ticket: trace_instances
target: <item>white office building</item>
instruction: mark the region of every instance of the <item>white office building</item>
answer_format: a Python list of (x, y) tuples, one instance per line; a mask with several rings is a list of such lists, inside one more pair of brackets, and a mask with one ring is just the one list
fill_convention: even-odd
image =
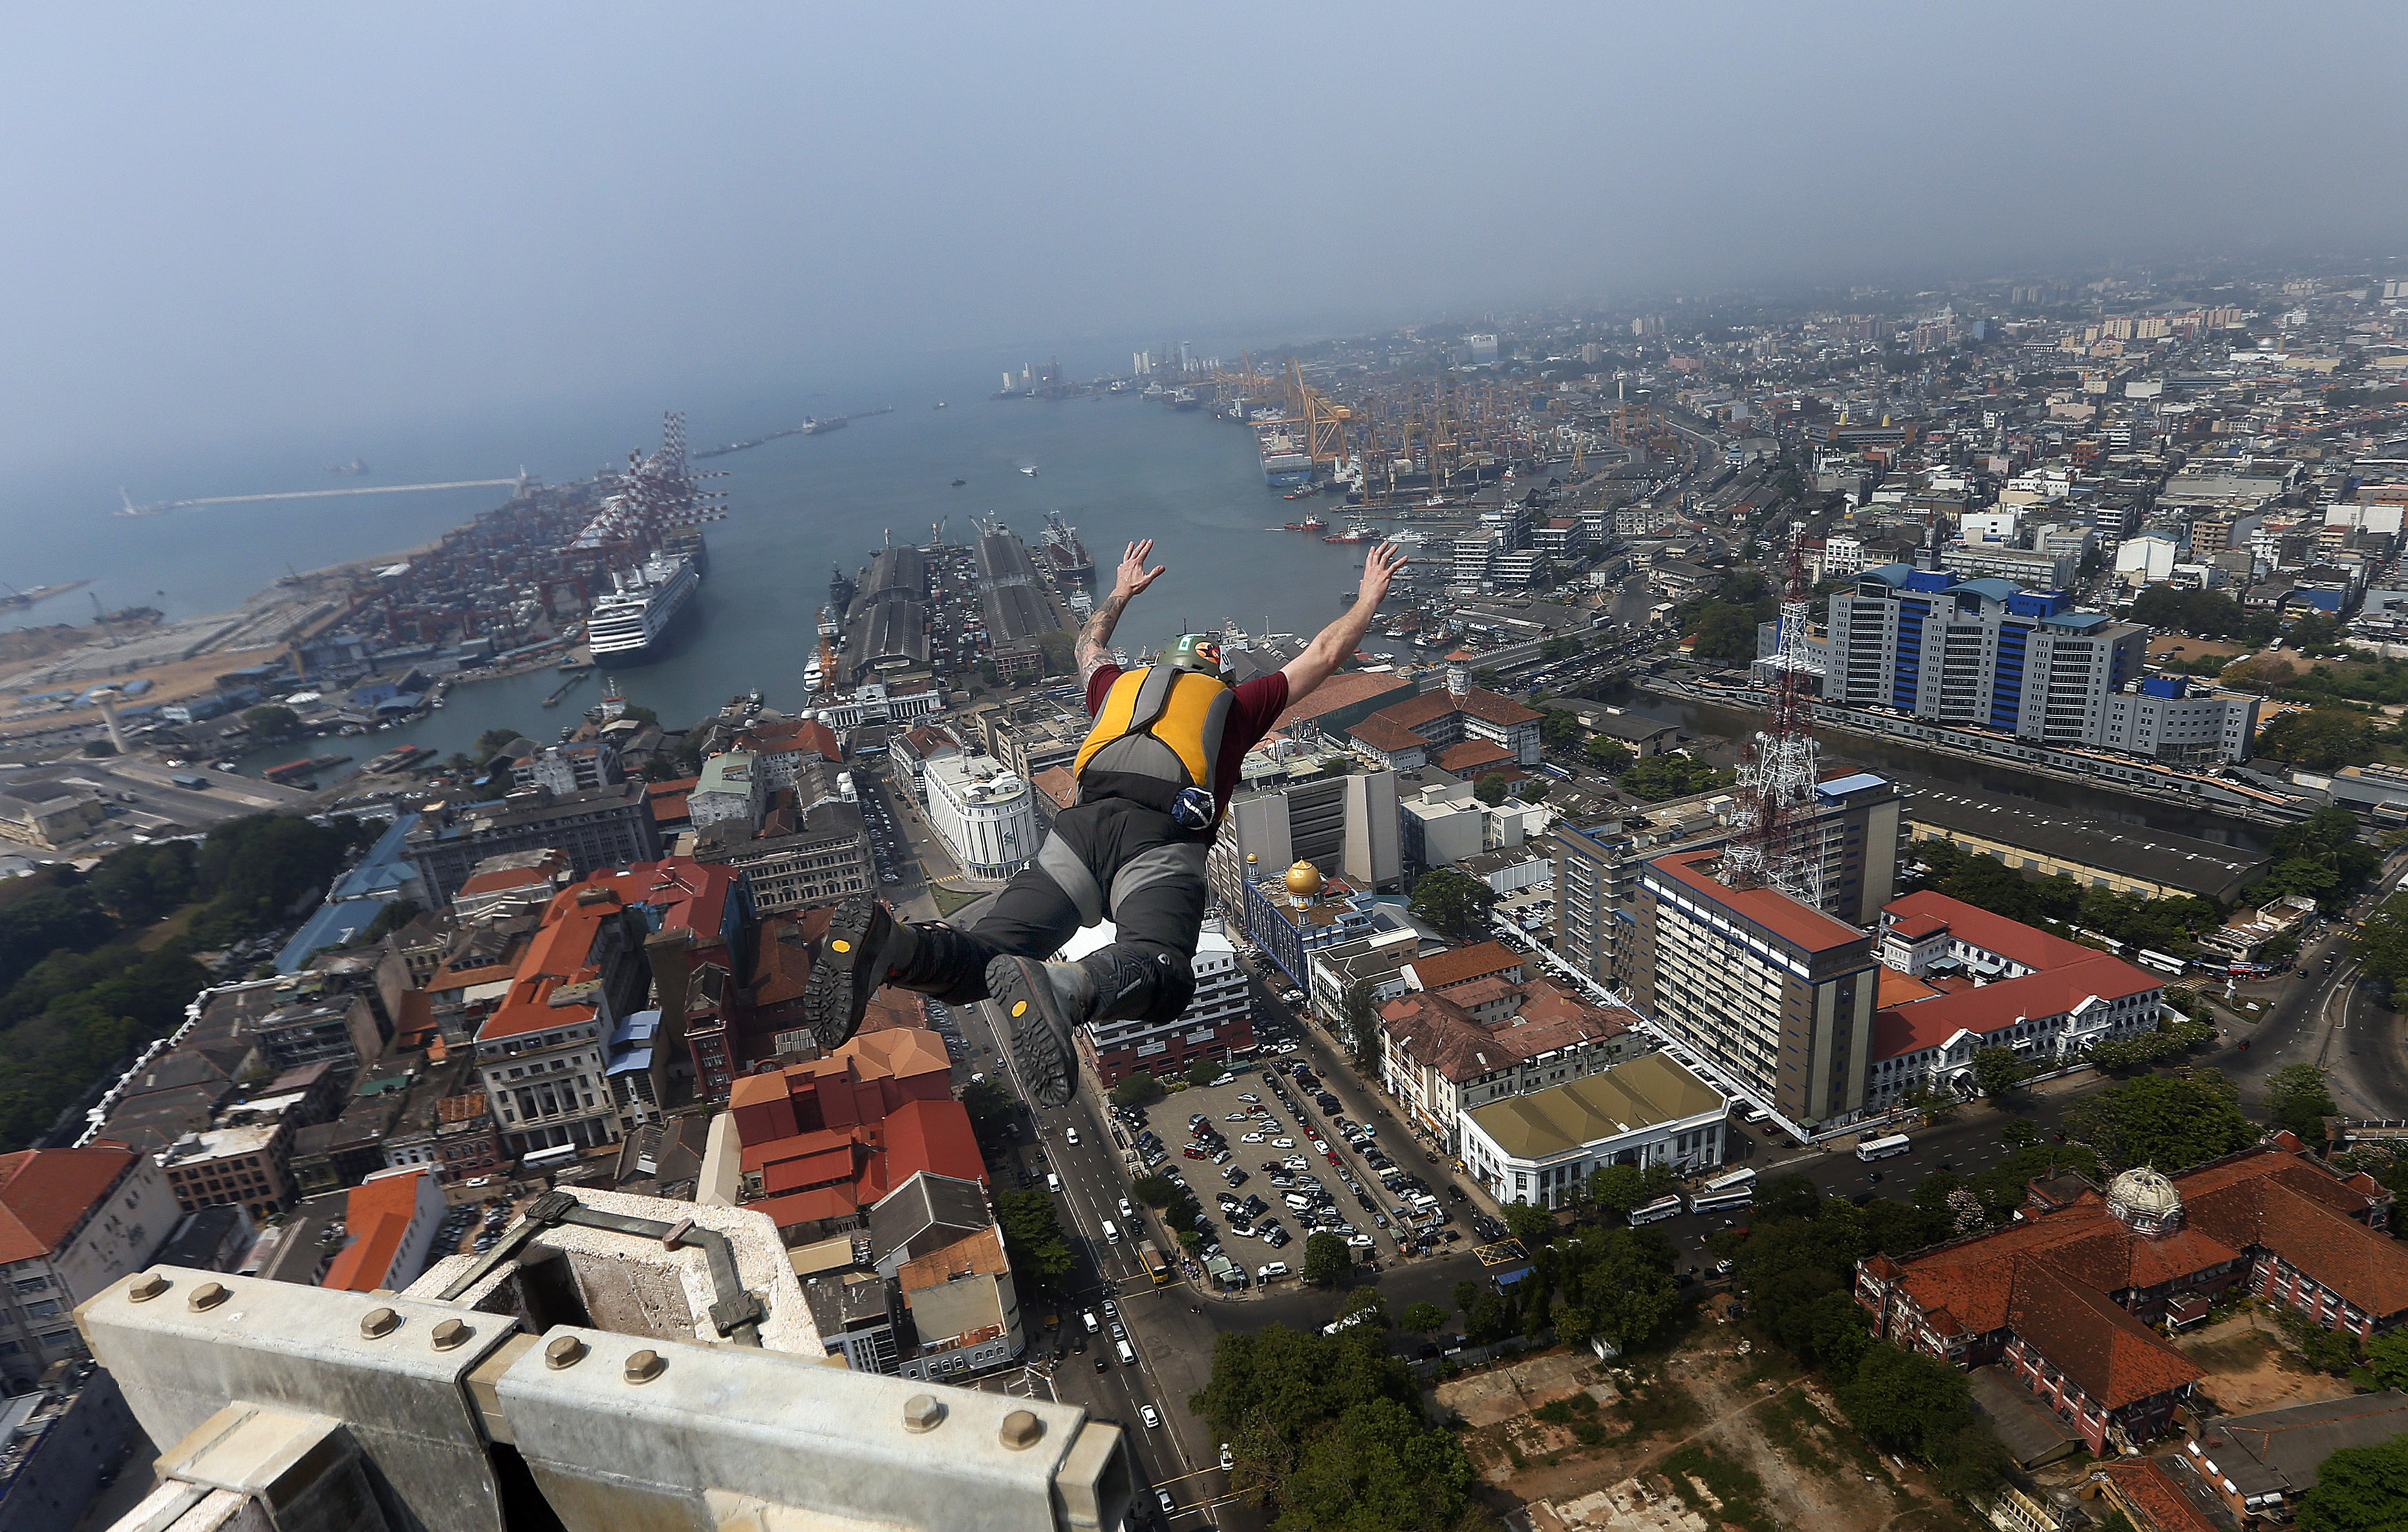
[(989, 756), (971, 753), (927, 760), (924, 775), (929, 819), (965, 873), (984, 880), (1006, 880), (1033, 857), (1040, 842), (1030, 785)]

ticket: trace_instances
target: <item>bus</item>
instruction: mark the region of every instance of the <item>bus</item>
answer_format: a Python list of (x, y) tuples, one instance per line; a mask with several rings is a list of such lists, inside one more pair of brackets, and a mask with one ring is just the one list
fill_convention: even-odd
[(1902, 1134), (1894, 1134), (1860, 1141), (1856, 1147), (1856, 1155), (1861, 1161), (1870, 1162), (1906, 1153), (1912, 1147), (1909, 1136)]
[(1630, 1225), (1637, 1226), (1660, 1221), (1681, 1214), (1684, 1210), (1684, 1200), (1679, 1194), (1669, 1194), (1631, 1210), (1627, 1216)]
[(1688, 1197), (1688, 1209), (1693, 1213), (1704, 1213), (1751, 1205), (1756, 1173), (1753, 1169), (1742, 1169), (1703, 1181)]
[(2169, 976), (2181, 975), (2188, 966), (2183, 958), (2143, 948), (2134, 954), (2134, 961), (2143, 967)]
[(1157, 1247), (1150, 1240), (1140, 1240), (1137, 1246), (1137, 1251), (1154, 1286), (1167, 1285), (1171, 1280), (1173, 1270)]

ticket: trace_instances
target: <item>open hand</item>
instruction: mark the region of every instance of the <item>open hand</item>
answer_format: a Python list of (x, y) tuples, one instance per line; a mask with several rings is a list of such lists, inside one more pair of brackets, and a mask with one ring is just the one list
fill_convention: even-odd
[(1167, 566), (1156, 566), (1148, 571), (1145, 563), (1154, 546), (1154, 539), (1146, 538), (1128, 544), (1117, 568), (1113, 594), (1124, 599), (1140, 594), (1166, 571)]
[(1391, 542), (1373, 545), (1369, 552), (1358, 590), (1358, 601), (1377, 604), (1384, 598), (1394, 576), (1407, 563), (1407, 555), (1400, 545)]

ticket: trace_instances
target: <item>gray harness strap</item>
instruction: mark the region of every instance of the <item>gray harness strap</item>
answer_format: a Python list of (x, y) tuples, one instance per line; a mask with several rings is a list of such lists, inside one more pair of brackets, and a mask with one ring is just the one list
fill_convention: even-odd
[(1203, 842), (1180, 842), (1154, 846), (1128, 861), (1114, 877), (1111, 891), (1111, 905), (1115, 910), (1135, 893), (1158, 882), (1179, 881), (1203, 881), (1209, 850)]
[(1058, 832), (1047, 836), (1035, 860), (1077, 908), (1082, 928), (1099, 924), (1105, 913), (1105, 895), (1092, 871)]

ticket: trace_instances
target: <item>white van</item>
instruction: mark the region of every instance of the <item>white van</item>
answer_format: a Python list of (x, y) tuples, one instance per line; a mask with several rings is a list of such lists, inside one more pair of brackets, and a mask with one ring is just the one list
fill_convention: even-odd
[(1125, 1367), (1133, 1367), (1137, 1365), (1137, 1357), (1129, 1342), (1125, 1339), (1116, 1343), (1117, 1355), (1121, 1364)]
[(1099, 1322), (1096, 1314), (1094, 1310), (1090, 1310), (1082, 1312), (1082, 1318), (1085, 1329), (1090, 1334), (1096, 1334), (1099, 1328)]
[(1116, 1224), (1111, 1220), (1103, 1220), (1102, 1226), (1108, 1243), (1116, 1245), (1121, 1242), (1121, 1234)]
[(1047, 1176), (1048, 1192), (1058, 1196), (1062, 1192), (1062, 1184), (1057, 1173), (1049, 1172)]

